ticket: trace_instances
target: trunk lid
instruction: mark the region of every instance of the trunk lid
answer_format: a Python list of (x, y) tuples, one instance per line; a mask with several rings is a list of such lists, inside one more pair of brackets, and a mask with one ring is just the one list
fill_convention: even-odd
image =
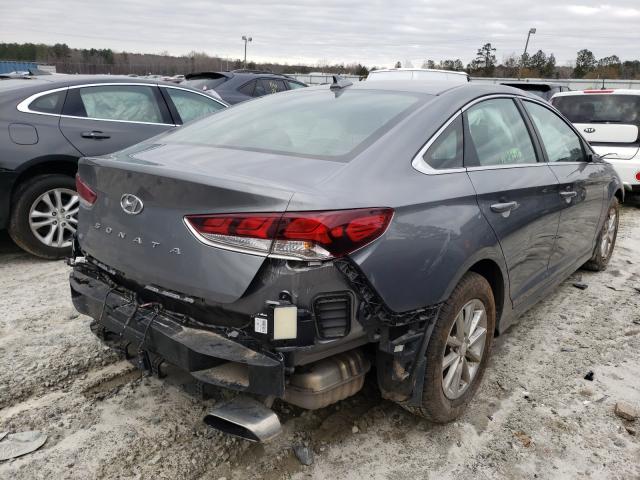
[[(241, 297), (264, 263), (264, 257), (211, 247), (200, 242), (189, 230), (183, 220), (186, 214), (261, 212), (284, 212), (293, 194), (297, 191), (312, 188), (345, 165), (337, 162), (201, 146), (170, 144), (141, 144), (111, 156), (81, 159), (78, 174), (97, 193), (97, 200), (91, 208), (81, 208), (79, 214), (78, 241), (85, 252), (139, 284), (153, 286), (216, 303), (230, 303)], [(127, 213), (121, 205), (122, 195), (135, 195), (142, 203), (142, 210), (136, 214)]]
[(632, 144), (637, 142), (638, 138), (638, 126), (633, 124), (605, 123), (574, 123), (574, 125), (580, 132), (588, 142), (593, 143), (620, 144)]

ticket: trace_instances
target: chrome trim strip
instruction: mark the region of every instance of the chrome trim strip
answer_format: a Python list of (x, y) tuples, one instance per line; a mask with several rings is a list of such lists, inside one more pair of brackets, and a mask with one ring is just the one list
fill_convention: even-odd
[(53, 93), (68, 90), (69, 87), (62, 87), (41, 92), (34, 94), (23, 100), (16, 106), (17, 110), (23, 113), (29, 113), (41, 115), (50, 116), (60, 117), (62, 115), (52, 113), (33, 111), (29, 109), (29, 106), (32, 102), (41, 97)]
[(412, 161), (412, 167), (419, 172), (429, 175), (435, 175), (453, 173), (458, 173), (467, 171), (490, 170), (510, 168), (534, 167), (547, 165), (547, 162), (541, 162), (522, 164), (479, 166), (438, 170), (431, 167), (426, 163), (422, 157), (448, 126), (467, 110), (477, 104), (490, 99), (503, 98), (513, 99), (518, 98), (536, 103), (544, 104), (544, 102), (533, 99), (525, 95), (509, 94), (493, 94), (480, 97), (473, 100), (465, 105), (450, 118), (445, 122), (419, 151), (414, 157)]
[(418, 171), (427, 175), (438, 174), (443, 174), (460, 172), (464, 172), (465, 168), (447, 169), (435, 169), (427, 164), (422, 157), (426, 152), (453, 121), (454, 121), (462, 114), (462, 110), (459, 110), (440, 127), (414, 157), (412, 161), (412, 167)]
[(467, 167), (466, 170), (470, 172), (474, 171), (491, 170), (501, 169), (516, 168), (541, 167), (548, 166), (548, 162), (537, 162), (533, 163), (511, 164), (497, 165), (479, 166)]

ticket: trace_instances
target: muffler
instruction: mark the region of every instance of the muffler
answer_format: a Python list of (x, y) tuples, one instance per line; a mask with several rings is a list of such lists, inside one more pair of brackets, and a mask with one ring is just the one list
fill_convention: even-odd
[(272, 439), (282, 432), (282, 428), (278, 416), (263, 404), (252, 398), (244, 396), (238, 396), (232, 400), (211, 410), (204, 418), (204, 422), (212, 428), (227, 434), (254, 442), (264, 442)]

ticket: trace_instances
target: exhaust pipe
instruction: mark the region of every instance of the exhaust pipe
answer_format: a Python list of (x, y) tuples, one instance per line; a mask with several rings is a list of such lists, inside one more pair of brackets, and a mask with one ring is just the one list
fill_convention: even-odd
[(230, 435), (254, 442), (264, 442), (272, 439), (281, 433), (282, 429), (278, 416), (263, 404), (252, 398), (244, 396), (238, 396), (232, 400), (211, 410), (202, 420), (210, 427)]

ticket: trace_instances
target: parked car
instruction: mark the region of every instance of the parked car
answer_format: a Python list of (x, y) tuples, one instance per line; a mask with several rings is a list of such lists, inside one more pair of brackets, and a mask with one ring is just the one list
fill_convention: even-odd
[(551, 82), (521, 81), (509, 81), (507, 82), (501, 82), (502, 85), (508, 86), (526, 91), (539, 97), (547, 101), (551, 99), (554, 94), (562, 92), (570, 91), (569, 87), (556, 83)]
[(603, 156), (606, 161), (612, 164), (621, 178), (626, 190), (635, 193), (640, 193), (640, 90), (614, 89), (602, 89), (567, 92), (555, 94), (551, 103), (569, 119), (591, 145), (595, 152)]
[(370, 71), (366, 81), (378, 81), (389, 80), (393, 81), (412, 80), (417, 80), (427, 82), (434, 82), (432, 81), (455, 83), (466, 83), (470, 81), (469, 75), (465, 72), (432, 69), (412, 68), (395, 68), (391, 69), (383, 69)]
[(358, 392), (373, 361), (383, 396), (432, 421), (449, 422), (460, 415), (475, 393), (486, 368), (493, 337), (582, 265), (597, 271), (606, 268), (615, 245), (622, 185), (610, 164), (600, 161), (577, 131), (550, 104), (516, 89), (492, 85), (407, 82), (350, 82), (338, 79), (329, 87), (314, 87), (248, 102), (110, 156), (82, 158), (77, 179), (82, 200), (74, 265), (70, 280), (73, 303), (78, 311), (94, 318), (94, 331), (109, 341), (123, 340), (149, 369), (161, 373), (163, 360), (186, 370), (206, 388), (220, 386), (265, 397), (265, 405), (243, 396), (210, 412), (204, 420), (213, 427), (252, 440), (266, 440), (279, 432), (278, 418), (267, 406), (275, 397), (304, 408), (321, 408)]
[(100, 155), (117, 151), (181, 124), (224, 108), (226, 104), (193, 89), (141, 79), (113, 76), (50, 75), (38, 77), (0, 80), (0, 217), (0, 230), (7, 228), (14, 242), (28, 252), (50, 260), (70, 254), (72, 237), (76, 229), (78, 204), (74, 180), (78, 158), (83, 155)]
[(253, 70), (235, 70), (230, 72), (203, 72), (187, 74), (183, 83), (193, 88), (208, 91), (214, 90), (227, 104), (234, 104), (269, 94), (306, 87), (307, 85), (285, 75)]

